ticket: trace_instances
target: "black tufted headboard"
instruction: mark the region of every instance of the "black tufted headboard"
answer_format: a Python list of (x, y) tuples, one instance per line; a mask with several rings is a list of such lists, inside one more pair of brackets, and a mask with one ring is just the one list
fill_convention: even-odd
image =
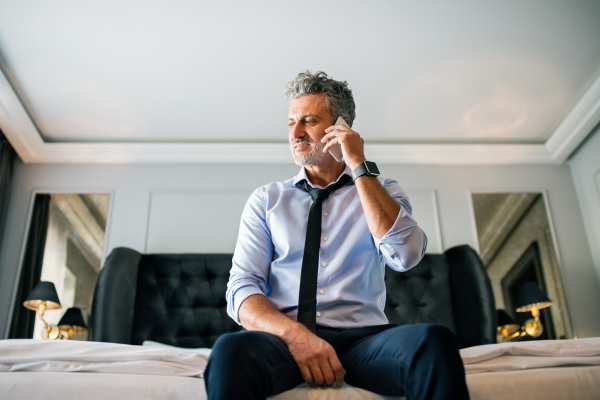
[[(93, 301), (91, 322), (92, 340), (119, 343), (141, 344), (145, 339), (182, 347), (211, 347), (219, 335), (241, 329), (226, 313), (225, 292), (231, 266), (232, 254), (143, 254), (128, 248), (117, 248), (112, 251), (100, 272)], [(391, 322), (400, 324), (430, 322), (441, 323), (456, 331), (462, 348), (482, 344), (494, 343), (496, 330), (494, 301), (491, 286), (477, 254), (469, 246), (457, 246), (443, 254), (426, 255), (419, 265), (404, 273), (399, 273), (386, 268), (387, 301), (385, 311)]]
[(496, 343), (496, 317), (495, 304), (491, 284), (480, 258), (472, 248), (466, 245), (449, 248), (444, 254), (426, 254), (419, 264), (407, 272), (399, 273), (386, 268), (386, 283), (387, 297), (385, 312), (390, 322), (400, 324), (435, 322), (447, 326), (457, 333), (461, 348)]
[(232, 254), (141, 254), (129, 248), (115, 248), (109, 256), (99, 274), (92, 306), (92, 340), (141, 345), (146, 339), (180, 347), (194, 348), (199, 347), (211, 347), (220, 334), (240, 330), (239, 326), (227, 315), (225, 293), (232, 258)]

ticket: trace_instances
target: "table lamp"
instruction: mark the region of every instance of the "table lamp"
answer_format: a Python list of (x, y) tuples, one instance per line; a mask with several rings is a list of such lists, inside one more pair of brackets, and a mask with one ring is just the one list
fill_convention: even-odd
[(502, 309), (497, 309), (497, 328), (498, 334), (502, 336), (506, 342), (519, 336), (520, 334), (520, 326)]
[(539, 317), (539, 310), (551, 306), (552, 303), (543, 291), (539, 289), (537, 283), (533, 282), (526, 282), (520, 287), (518, 299), (516, 307), (516, 312), (527, 312), (531, 311), (533, 318), (525, 321), (524, 330), (526, 333), (533, 337), (539, 337), (543, 331), (543, 327)]
[(55, 325), (48, 324), (46, 320), (43, 317), (46, 310), (51, 310), (60, 309), (61, 305), (54, 285), (52, 282), (44, 281), (40, 281), (22, 304), (27, 308), (40, 313), (40, 318), (44, 323), (44, 327), (42, 331), (42, 338), (54, 340), (60, 335), (59, 328)]
[(60, 330), (68, 332), (68, 339), (71, 340), (74, 334), (78, 334), (87, 332), (87, 328), (83, 319), (83, 317), (80, 309), (76, 307), (72, 307), (67, 310), (59, 322), (58, 326)]

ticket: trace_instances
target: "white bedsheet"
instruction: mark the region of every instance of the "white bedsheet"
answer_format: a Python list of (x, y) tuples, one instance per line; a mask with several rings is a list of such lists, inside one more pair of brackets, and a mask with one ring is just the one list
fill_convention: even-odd
[[(65, 385), (55, 385), (55, 398), (59, 398), (58, 393), (71, 393), (75, 389), (87, 394), (88, 399), (105, 399), (94, 394), (112, 393), (112, 399), (134, 400), (139, 397), (127, 395), (137, 386), (147, 384), (160, 389), (148, 391), (154, 396), (145, 395), (147, 400), (190, 398), (192, 392), (197, 399), (205, 399), (202, 375), (211, 349), (183, 349), (162, 345), (155, 347), (92, 342), (28, 340), (0, 340), (0, 372), (14, 372), (0, 374), (0, 398), (19, 399), (26, 393), (34, 394), (49, 388), (48, 384), (60, 381)], [(474, 347), (461, 350), (472, 400), (487, 399), (505, 399), (500, 394), (514, 394), (524, 390), (534, 390), (531, 399), (565, 399), (557, 393), (581, 393), (580, 399), (596, 399), (600, 389), (600, 338), (588, 339), (510, 343)], [(402, 399), (398, 397), (385, 397), (346, 385), (341, 388), (322, 388), (301, 386), (273, 397), (273, 400), (347, 400), (358, 399), (367, 400)], [(118, 386), (102, 386), (110, 376)], [(69, 372), (101, 372), (101, 374), (73, 374)], [(91, 393), (93, 385), (100, 385), (97, 392)]]
[(209, 354), (175, 348), (137, 346), (111, 343), (60, 340), (54, 341), (22, 339), (0, 340), (0, 372), (21, 371), (87, 372), (196, 377), (201, 377), (206, 366)]
[(600, 365), (600, 338), (586, 338), (588, 339), (534, 341), (507, 343), (478, 346), (461, 350), (461, 354), (467, 375), (476, 373), (519, 370), (579, 365)]
[[(150, 346), (141, 346), (96, 342), (68, 341), (55, 341), (19, 339), (15, 340), (0, 340), (0, 372), (15, 371), (93, 372), (173, 376), (202, 377), (211, 349), (185, 349), (149, 342)], [(575, 365), (600, 365), (600, 338), (587, 339), (520, 342), (478, 346), (461, 350), (461, 354), (467, 374)]]

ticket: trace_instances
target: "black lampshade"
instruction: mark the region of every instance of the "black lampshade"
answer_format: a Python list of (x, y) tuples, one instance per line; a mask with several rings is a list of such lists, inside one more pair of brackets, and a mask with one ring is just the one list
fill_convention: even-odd
[(498, 309), (497, 312), (497, 324), (498, 326), (502, 326), (516, 324), (516, 323), (507, 313), (504, 309)]
[(88, 331), (86, 326), (80, 308), (72, 307), (67, 310), (59, 322), (58, 325), (61, 330), (67, 330), (71, 327), (74, 331), (74, 333), (82, 333)]
[(544, 292), (540, 290), (536, 282), (526, 282), (520, 287), (519, 292), (518, 300), (516, 306), (516, 312), (526, 312), (531, 311), (533, 305), (540, 309), (545, 308), (551, 306), (552, 303)]
[(36, 311), (38, 310), (41, 303), (46, 301), (46, 310), (52, 310), (62, 308), (54, 285), (52, 282), (44, 281), (40, 281), (35, 287), (24, 302), (23, 305), (27, 308)]

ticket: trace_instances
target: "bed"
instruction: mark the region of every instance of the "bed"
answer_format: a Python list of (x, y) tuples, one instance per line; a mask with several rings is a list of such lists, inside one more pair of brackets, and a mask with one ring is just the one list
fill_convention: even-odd
[[(195, 349), (179, 348), (148, 341), (144, 346), (96, 342), (20, 340), (0, 340), (0, 398), (6, 400), (30, 398), (43, 399), (85, 398), (91, 400), (111, 399), (120, 400), (206, 399), (202, 374), (211, 350), (206, 348)], [(467, 376), (467, 381), (472, 400), (525, 399), (529, 400), (600, 399), (600, 338), (571, 340), (507, 343), (477, 346), (461, 350)], [(405, 399), (398, 397), (388, 397), (345, 385), (341, 389), (302, 385), (271, 398), (273, 400), (359, 400)]]
[[(220, 335), (241, 329), (226, 314), (225, 292), (232, 254), (142, 254), (129, 248), (117, 248), (112, 251), (101, 270), (94, 295), (91, 322), (92, 342), (14, 340), (0, 341), (0, 399), (54, 399), (68, 397), (95, 399), (202, 399), (206, 398), (202, 374), (211, 347)], [(511, 354), (522, 348), (522, 344), (496, 345), (496, 315), (491, 285), (477, 253), (467, 246), (456, 246), (441, 254), (427, 254), (417, 266), (404, 273), (386, 270), (387, 298), (385, 312), (390, 322), (398, 324), (436, 322), (456, 331), (468, 373), (467, 380), (472, 399), (526, 398), (535, 399), (570, 398), (557, 393), (581, 393), (580, 398), (600, 398), (592, 389), (599, 388), (598, 353), (586, 354), (577, 353), (579, 347), (598, 349), (598, 341), (558, 341), (555, 346), (571, 346), (568, 351), (581, 357), (579, 361), (569, 359), (569, 365), (552, 356), (553, 366), (540, 364), (545, 350), (536, 350), (539, 354)], [(346, 385), (341, 388), (302, 386), (273, 397), (273, 400), (311, 399), (320, 400), (372, 400), (391, 399)], [(553, 374), (574, 379), (546, 379)]]

